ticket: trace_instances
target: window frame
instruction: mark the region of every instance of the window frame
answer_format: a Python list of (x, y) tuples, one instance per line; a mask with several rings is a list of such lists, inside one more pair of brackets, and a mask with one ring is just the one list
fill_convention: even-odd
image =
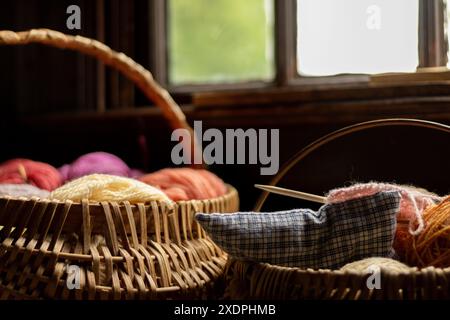
[[(169, 68), (168, 57), (168, 1), (162, 0), (154, 0), (149, 2), (149, 22), (151, 55), (150, 60), (150, 68), (156, 80), (165, 87), (174, 95), (188, 95), (200, 92), (239, 90), (255, 90), (267, 88), (278, 88), (317, 85), (342, 85), (370, 83), (371, 74), (343, 74), (327, 76), (302, 76), (297, 71), (297, 0), (274, 0), (274, 27), (275, 75), (273, 81), (253, 81), (229, 83), (210, 83), (174, 85), (169, 82), (168, 72)], [(419, 0), (419, 60), (418, 71), (429, 68), (446, 66), (448, 41), (445, 35), (446, 13), (445, 8), (446, 0)]]
[(419, 0), (419, 64), (418, 69), (437, 67), (442, 67), (447, 65), (447, 54), (448, 40), (445, 35), (446, 21), (446, 1), (442, 0), (435, 0), (431, 1), (427, 0)]

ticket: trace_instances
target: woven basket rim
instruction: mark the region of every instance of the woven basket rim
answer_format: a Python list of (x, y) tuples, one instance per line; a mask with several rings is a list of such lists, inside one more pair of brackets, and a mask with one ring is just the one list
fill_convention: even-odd
[[(132, 204), (126, 201), (122, 202), (116, 202), (106, 201), (98, 203), (85, 201), (81, 202), (74, 202), (69, 200), (63, 201), (58, 200), (34, 198), (35, 199), (0, 197), (0, 217), (0, 225), (20, 224), (21, 222), (13, 216), (23, 212), (32, 212), (37, 210), (54, 211), (58, 210), (58, 216), (63, 215), (67, 210), (67, 216), (64, 221), (63, 228), (65, 232), (69, 231), (74, 232), (78, 227), (82, 225), (84, 212), (88, 212), (91, 217), (96, 219), (95, 227), (92, 226), (94, 232), (99, 232), (102, 228), (102, 223), (106, 223), (105, 210), (118, 210), (124, 218), (124, 221), (128, 221), (127, 212), (132, 212), (137, 215), (140, 210), (151, 211), (157, 213), (158, 219), (165, 219), (170, 215), (180, 216), (181, 212), (188, 210), (198, 212), (209, 212), (213, 211), (222, 212), (222, 209), (232, 203), (239, 204), (239, 198), (237, 190), (230, 185), (227, 185), (228, 191), (225, 195), (211, 199), (167, 202), (158, 200), (153, 200), (146, 203), (140, 203)], [(187, 217), (191, 224), (194, 220), (194, 216)]]
[[(208, 200), (178, 202), (175, 207), (161, 206), (157, 208), (157, 201), (153, 201), (148, 207), (138, 203), (132, 211), (130, 203), (106, 202), (93, 209), (85, 201), (80, 205), (57, 201), (5, 201), (0, 197), (0, 221), (3, 226), (0, 230), (0, 248), (2, 252), (0, 272), (15, 276), (0, 279), (0, 300), (6, 297), (31, 298), (54, 297), (66, 299), (70, 294), (65, 286), (68, 275), (67, 266), (74, 264), (80, 268), (82, 281), (80, 289), (71, 294), (74, 299), (91, 299), (102, 296), (108, 299), (131, 299), (137, 297), (155, 299), (161, 297), (199, 297), (214, 289), (214, 283), (219, 279), (225, 266), (227, 255), (210, 240), (194, 219), (196, 212), (205, 212), (237, 210), (239, 200), (237, 190), (228, 185), (228, 193), (224, 196)], [(22, 281), (30, 278), (40, 285), (39, 290), (24, 293), (22, 289), (28, 290), (27, 283)], [(44, 269), (50, 274), (39, 274)]]
[[(269, 263), (257, 262), (249, 261), (245, 261), (233, 259), (232, 263), (238, 263), (251, 265), (256, 266), (260, 268), (269, 269), (273, 272), (295, 272), (303, 274), (314, 275), (327, 275), (342, 276), (355, 275), (359, 276), (364, 275), (365, 277), (368, 273), (364, 271), (353, 270), (349, 269), (348, 270), (332, 269), (320, 269), (304, 268), (292, 267), (273, 265)], [(381, 272), (385, 273), (403, 275), (410, 275), (412, 274), (417, 275), (423, 273), (435, 272), (436, 273), (441, 272), (450, 274), (450, 267), (443, 268), (431, 266), (426, 267), (422, 268), (418, 267), (410, 267), (409, 266), (410, 270), (393, 270), (389, 268), (384, 268), (381, 265)]]
[(376, 286), (372, 287), (369, 282), (373, 273), (356, 270), (305, 269), (290, 267), (275, 266), (270, 264), (239, 260), (231, 258), (228, 262), (225, 271), (225, 276), (228, 285), (225, 294), (226, 299), (289, 300), (303, 299), (362, 300), (375, 300), (386, 299), (393, 300), (442, 299), (449, 299), (450, 268), (443, 268), (427, 267), (422, 269), (414, 268), (410, 271), (404, 270), (391, 270), (387, 268), (381, 268), (379, 278)]
[[(131, 208), (135, 208), (139, 204), (144, 204), (146, 207), (151, 205), (152, 203), (156, 203), (160, 208), (163, 204), (166, 206), (175, 206), (197, 203), (201, 203), (221, 201), (230, 197), (237, 193), (237, 189), (229, 184), (225, 184), (227, 188), (227, 191), (224, 195), (217, 197), (205, 199), (196, 199), (176, 201), (152, 200), (147, 202), (135, 203), (130, 203)], [(6, 195), (0, 196), (0, 201), (8, 201), (17, 202), (15, 201), (40, 203), (60, 205), (62, 204), (71, 203), (72, 206), (81, 206), (83, 202), (68, 200), (63, 200), (33, 197), (28, 198), (24, 197), (18, 197)], [(127, 201), (89, 201), (87, 205), (91, 208), (99, 208), (102, 202), (109, 204), (118, 204), (121, 209)]]

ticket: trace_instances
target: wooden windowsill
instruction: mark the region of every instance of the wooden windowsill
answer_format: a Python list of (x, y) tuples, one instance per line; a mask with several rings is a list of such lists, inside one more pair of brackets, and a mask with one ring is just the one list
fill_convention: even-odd
[[(189, 120), (203, 119), (216, 123), (223, 123), (227, 125), (273, 125), (293, 123), (309, 123), (346, 122), (351, 123), (379, 118), (400, 117), (408, 117), (447, 121), (450, 117), (450, 80), (443, 80), (437, 81), (379, 81), (344, 83), (331, 83), (295, 85), (280, 87), (269, 87), (238, 89), (230, 91), (200, 92), (193, 93), (188, 102), (180, 103), (183, 111)], [(75, 112), (60, 114), (29, 116), (19, 117), (20, 122), (25, 123), (57, 124), (70, 123), (81, 123), (85, 121), (126, 121), (139, 118), (148, 119), (157, 119), (161, 117), (161, 112), (157, 108), (149, 106), (131, 107), (101, 112)]]
[(416, 72), (406, 73), (388, 73), (371, 75), (361, 74), (344, 74), (331, 76), (313, 77), (304, 76), (295, 78), (282, 86), (275, 83), (259, 81), (252, 81), (243, 83), (217, 84), (197, 84), (177, 86), (169, 86), (168, 91), (181, 103), (190, 103), (197, 107), (214, 106), (238, 106), (252, 104), (268, 104), (284, 102), (297, 102), (325, 100), (350, 100), (364, 98), (389, 97), (419, 95), (427, 95), (427, 90), (432, 90), (428, 95), (439, 94), (448, 94), (447, 90), (442, 90), (450, 84), (450, 70), (445, 67), (436, 67), (432, 68), (419, 68)]
[(396, 82), (391, 75), (391, 81), (382, 81), (381, 76), (373, 81), (374, 78), (367, 82), (324, 84), (309, 85), (311, 84), (286, 86), (281, 88), (277, 87), (270, 87), (254, 89), (242, 89), (230, 91), (197, 92), (192, 94), (192, 105), (199, 108), (216, 107), (237, 107), (249, 105), (296, 104), (310, 102), (324, 102), (366, 100), (391, 99), (409, 97), (450, 96), (450, 78), (447, 80), (401, 81), (400, 76)]
[(371, 76), (370, 83), (377, 84), (393, 84), (400, 83), (404, 84), (413, 83), (426, 83), (443, 82), (450, 81), (450, 70), (445, 67), (436, 67), (434, 68), (422, 68), (417, 70), (417, 72), (409, 73), (390, 73), (375, 75)]

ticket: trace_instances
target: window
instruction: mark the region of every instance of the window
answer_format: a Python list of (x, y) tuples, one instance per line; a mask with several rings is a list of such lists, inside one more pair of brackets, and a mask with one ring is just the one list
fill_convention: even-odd
[[(4, 29), (23, 30), (46, 27), (68, 33), (65, 18), (66, 7), (73, 4), (81, 6), (83, 27), (71, 33), (98, 39), (116, 50), (127, 54), (151, 71), (156, 80), (169, 90), (179, 104), (236, 104), (233, 100), (225, 97), (221, 101), (219, 95), (235, 94), (229, 90), (243, 89), (246, 100), (237, 102), (255, 105), (259, 101), (282, 100), (286, 91), (308, 90), (310, 84), (365, 85), (369, 82), (374, 83), (446, 80), (450, 72), (434, 72), (447, 69), (450, 54), (448, 47), (450, 9), (445, 0), (141, 0), (137, 1), (103, 0), (61, 0), (57, 1), (29, 0), (9, 0), (0, 3), (0, 20)], [(2, 101), (21, 104), (18, 109), (28, 113), (57, 112), (77, 109), (81, 111), (123, 109), (148, 106), (148, 99), (117, 72), (104, 67), (93, 59), (68, 52), (63, 54), (48, 48), (35, 46), (28, 48), (2, 48), (3, 60), (2, 73), (14, 75), (14, 82), (5, 78), (2, 84), (7, 87), (17, 81), (19, 90), (6, 90)], [(54, 64), (71, 66), (64, 76), (69, 82), (61, 82), (61, 69), (49, 67)], [(78, 97), (62, 101), (50, 93), (56, 90), (64, 92), (67, 97)], [(36, 87), (34, 76), (44, 78), (48, 86)], [(277, 98), (267, 98), (271, 89)], [(211, 91), (210, 96), (196, 93)], [(257, 99), (256, 94), (268, 95)], [(398, 75), (391, 72), (407, 72)]]
[(298, 56), (298, 72), (303, 75), (318, 76), (345, 73), (366, 73), (370, 74), (395, 71), (402, 72), (414, 72), (418, 65), (418, 0), (384, 0), (380, 1), (354, 0), (298, 0), (297, 10)]
[(210, 83), (225, 82), (234, 82), (254, 80), (272, 80), (274, 73), (273, 19), (273, 2), (269, 0), (171, 0), (168, 7), (169, 31), (168, 35), (169, 75), (169, 81), (175, 84), (206, 82)]
[(224, 88), (255, 84), (280, 86), (319, 81), (338, 81), (348, 75), (376, 74), (390, 72), (414, 72), (418, 69), (447, 65), (446, 4), (443, 0), (290, 0), (279, 1), (271, 0), (167, 0), (161, 13), (164, 18), (165, 38), (164, 50), (156, 51), (165, 53), (164, 59), (157, 60), (158, 68), (165, 67), (159, 80), (175, 91), (186, 87), (188, 92), (207, 89)]

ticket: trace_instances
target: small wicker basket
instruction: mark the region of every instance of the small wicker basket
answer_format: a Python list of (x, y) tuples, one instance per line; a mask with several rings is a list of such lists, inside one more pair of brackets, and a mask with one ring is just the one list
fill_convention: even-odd
[[(278, 299), (282, 300), (309, 299), (363, 300), (380, 299), (412, 300), (419, 299), (450, 299), (450, 267), (445, 269), (430, 267), (421, 269), (413, 268), (409, 271), (403, 271), (384, 269), (380, 270), (380, 288), (370, 288), (367, 284), (370, 273), (354, 270), (318, 270), (282, 267), (268, 264), (240, 261), (230, 258), (225, 271), (226, 290), (225, 299)], [(363, 130), (386, 126), (409, 126), (420, 127), (450, 133), (450, 127), (446, 125), (422, 120), (404, 119), (384, 119), (382, 120), (370, 121), (347, 127), (327, 135), (315, 141), (300, 151), (282, 167), (276, 177), (271, 181), (271, 185), (276, 185), (297, 163), (322, 146), (338, 138)], [(259, 211), (262, 207), (269, 194), (265, 191), (257, 202), (255, 211)]]
[[(0, 299), (120, 299), (203, 298), (212, 297), (215, 281), (222, 276), (227, 257), (207, 236), (194, 219), (195, 212), (237, 212), (239, 205), (238, 192), (229, 185), (227, 195), (213, 199), (204, 200), (181, 201), (170, 205), (154, 201), (140, 204), (107, 202), (97, 203), (48, 200), (0, 197)], [(193, 132), (180, 109), (167, 92), (156, 83), (149, 72), (124, 54), (115, 52), (100, 42), (79, 36), (70, 36), (51, 30), (40, 29), (23, 32), (0, 31), (0, 45), (20, 45), (38, 43), (59, 48), (75, 50), (94, 57), (118, 70), (136, 84), (161, 110), (173, 129), (183, 128)], [(192, 143), (189, 147), (190, 152), (199, 152), (193, 135)]]
[(368, 287), (367, 283), (371, 274), (350, 270), (318, 270), (282, 267), (271, 265), (246, 262), (230, 259), (225, 272), (227, 287), (225, 293), (225, 299), (242, 300), (254, 299), (269, 300), (288, 300), (311, 299), (335, 300), (403, 300), (440, 299), (450, 299), (450, 268), (443, 269), (430, 267), (419, 270), (415, 268), (410, 271), (391, 271), (387, 269), (380, 269), (380, 289)]

